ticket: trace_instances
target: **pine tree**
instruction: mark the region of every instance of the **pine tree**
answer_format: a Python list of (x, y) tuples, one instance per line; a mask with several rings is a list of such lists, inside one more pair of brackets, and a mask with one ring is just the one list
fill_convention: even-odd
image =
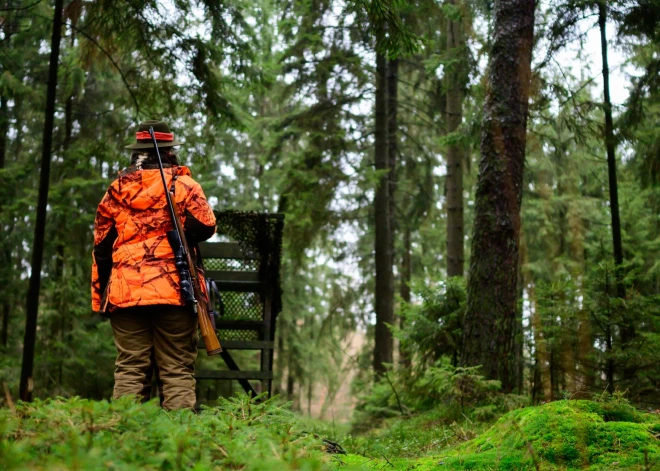
[(514, 323), (516, 314), (517, 296), (516, 284), (518, 268), (520, 225), (520, 211), (528, 109), (528, 101), (530, 93), (535, 0), (500, 0), (496, 5), (494, 36), (488, 72), (488, 93), (486, 98), (482, 128), (481, 157), (475, 202), (475, 218), (471, 250), (474, 255), (470, 264), (467, 307), (464, 324), (461, 364), (465, 366), (482, 365), (484, 376), (489, 379), (500, 379), (504, 391), (511, 391), (515, 386), (513, 359)]
[(41, 282), (41, 274), (43, 258), (48, 198), (53, 133), (58, 72), (60, 43), (61, 39), (63, 0), (56, 0), (54, 10), (48, 80), (48, 86), (43, 136), (39, 194), (32, 252), (31, 274), (27, 298), (25, 335), (23, 345), (23, 356), (19, 394), (21, 399), (25, 401), (31, 401), (33, 388), (33, 372), (34, 354)]

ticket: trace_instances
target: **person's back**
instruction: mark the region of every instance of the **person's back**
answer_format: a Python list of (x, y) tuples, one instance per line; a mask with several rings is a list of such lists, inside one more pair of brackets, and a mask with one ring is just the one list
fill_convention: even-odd
[[(172, 225), (153, 144), (146, 130), (154, 126), (168, 186), (172, 192), (172, 200), (178, 206), (188, 241), (192, 246), (211, 237), (215, 230), (215, 218), (199, 184), (192, 179), (188, 168), (179, 166), (176, 157), (170, 150), (178, 144), (164, 122), (148, 121), (140, 125), (137, 136), (138, 143), (126, 147), (138, 151), (132, 155), (131, 163), (111, 185), (99, 206), (96, 217), (92, 277), (92, 308), (110, 318), (118, 354), (116, 364), (114, 398), (131, 394), (149, 399), (153, 365), (158, 367), (165, 408), (192, 408), (195, 402), (194, 362), (197, 354), (197, 319), (185, 305), (179, 287), (179, 277), (174, 261), (174, 255), (166, 236)], [(202, 278), (201, 287), (206, 288)]]

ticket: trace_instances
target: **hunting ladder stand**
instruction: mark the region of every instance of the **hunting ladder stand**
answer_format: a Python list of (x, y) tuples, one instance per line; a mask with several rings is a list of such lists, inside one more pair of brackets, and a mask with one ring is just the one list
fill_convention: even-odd
[[(276, 319), (281, 309), (280, 269), (282, 236), (284, 216), (280, 214), (273, 214), (249, 212), (224, 211), (216, 213), (218, 235), (230, 241), (200, 243), (206, 279), (213, 280), (221, 296), (211, 296), (214, 308), (220, 315), (216, 322), (217, 331), (223, 350), (220, 355), (229, 370), (200, 370), (195, 373), (198, 380), (237, 380), (248, 395), (256, 396), (257, 392), (250, 381), (260, 380), (260, 393), (267, 392), (269, 398), (272, 391), (274, 340)], [(234, 350), (260, 350), (260, 371), (242, 371), (230, 353)]]

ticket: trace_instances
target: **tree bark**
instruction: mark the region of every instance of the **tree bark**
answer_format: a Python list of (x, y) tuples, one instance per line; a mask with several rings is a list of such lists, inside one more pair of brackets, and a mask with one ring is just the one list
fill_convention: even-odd
[[(9, 121), (7, 99), (3, 94), (0, 98), (0, 169), (4, 169), (6, 165), (6, 151), (7, 137), (9, 126)], [(0, 345), (6, 349), (8, 342), (8, 329), (11, 310), (9, 295), (10, 290), (7, 290), (3, 296), (2, 307), (2, 329), (0, 333)], [(2, 248), (3, 260), (3, 265), (0, 269), (5, 273), (0, 279), (1, 279), (5, 288), (9, 287), (9, 284), (11, 256), (7, 246)], [(8, 244), (7, 240), (3, 237), (3, 245)], [(4, 203), (0, 200), (0, 213)], [(0, 222), (0, 232), (4, 226)]]
[[(399, 226), (396, 214), (396, 206), (395, 195), (397, 183), (397, 178), (396, 169), (398, 153), (398, 84), (399, 59), (393, 59), (388, 61), (387, 70), (387, 117), (388, 163), (388, 190), (390, 234), (389, 233), (391, 265), (395, 264), (397, 250), (396, 249), (395, 238)], [(396, 323), (394, 312), (394, 291), (396, 283), (392, 269), (392, 323)], [(395, 347), (392, 340), (392, 363), (394, 360), (393, 352)], [(399, 283), (404, 282), (399, 275)]]
[[(403, 254), (401, 264), (401, 271), (400, 294), (402, 301), (407, 304), (410, 304), (411, 300), (411, 293), (410, 284), (412, 276), (411, 231), (410, 227), (408, 225), (409, 221), (405, 221), (404, 237), (403, 244)], [(401, 365), (408, 369), (411, 365), (411, 359), (407, 352), (400, 349), (399, 353)], [(400, 317), (400, 328), (403, 329), (405, 325), (404, 317)]]
[[(622, 280), (621, 268), (623, 264), (623, 254), (621, 228), (618, 195), (618, 189), (615, 148), (615, 142), (613, 128), (612, 106), (610, 96), (608, 54), (606, 28), (607, 14), (605, 2), (599, 2), (598, 6), (601, 47), (603, 84), (605, 127), (605, 140), (607, 155), (610, 204), (614, 260), (616, 269), (615, 275), (616, 283), (616, 296), (622, 299), (626, 298), (626, 290)], [(626, 349), (635, 337), (635, 324), (629, 319), (624, 319), (620, 326), (620, 337), (622, 349)], [(633, 365), (624, 365), (622, 373), (625, 380), (630, 380), (635, 377), (636, 369)], [(608, 364), (608, 382), (613, 381), (613, 377), (609, 379), (610, 369), (614, 371), (614, 366)]]
[[(609, 186), (614, 260), (617, 268), (621, 266), (623, 262), (623, 256), (619, 208), (618, 197), (618, 189), (616, 167), (615, 142), (613, 132), (613, 126), (612, 107), (609, 89), (609, 76), (608, 55), (606, 31), (606, 7), (604, 3), (598, 2), (599, 16), (599, 22), (601, 43), (602, 65), (604, 103), (605, 125), (605, 141), (607, 154)], [(617, 281), (617, 297), (625, 298), (625, 288), (623, 284)]]
[[(463, 195), (463, 163), (464, 149), (459, 144), (453, 143), (447, 147), (446, 161), (447, 169), (446, 181), (447, 203), (447, 277), (464, 276), (464, 218)], [(448, 17), (446, 21), (446, 28), (447, 34), (446, 47), (447, 55), (453, 59), (452, 63), (446, 69), (446, 113), (447, 133), (455, 133), (462, 122), (463, 89), (465, 85), (466, 78), (465, 67), (466, 60), (464, 52), (466, 47), (463, 31), (462, 19), (455, 21)], [(456, 0), (448, 0), (448, 3), (456, 5)]]
[(385, 363), (391, 363), (393, 358), (393, 337), (387, 325), (393, 323), (393, 281), (391, 239), (389, 185), (389, 174), (385, 171), (389, 170), (387, 128), (387, 104), (386, 100), (387, 86), (387, 62), (385, 57), (381, 52), (377, 52), (376, 59), (375, 133), (375, 169), (381, 173), (374, 198), (375, 226), (375, 307), (376, 316), (375, 339), (373, 365), (376, 376), (386, 371)]
[[(0, 344), (5, 350), (8, 345), (8, 335), (9, 321), (11, 314), (11, 301), (9, 295), (10, 290), (11, 264), (11, 253), (8, 247), (2, 247), (3, 261), (3, 266), (0, 268), (6, 275), (0, 278), (0, 280), (6, 289), (2, 304), (2, 329), (0, 333)], [(10, 119), (8, 108), (8, 99), (3, 93), (0, 97), (0, 169), (4, 169), (6, 166), (7, 145)], [(13, 20), (11, 17), (11, 12), (7, 12), (4, 20), (3, 31), (5, 37), (3, 41), (3, 49), (10, 47)], [(0, 239), (3, 240), (4, 244), (8, 244), (7, 238), (3, 235)], [(2, 207), (5, 201), (0, 201), (0, 213), (2, 213)], [(3, 224), (0, 221), (0, 235), (2, 235), (2, 228)]]
[(388, 121), (387, 125), (388, 155), (388, 184), (389, 192), (388, 196), (389, 202), (390, 236), (390, 249), (393, 261), (395, 258), (395, 244), (394, 244), (396, 229), (398, 226), (395, 211), (396, 171), (398, 147), (398, 81), (399, 59), (389, 60), (387, 72), (387, 111)]
[(481, 156), (475, 202), (475, 216), (465, 321), (461, 364), (465, 366), (483, 365), (482, 374), (489, 379), (499, 379), (505, 392), (515, 389), (514, 345), (513, 338), (516, 313), (516, 285), (518, 266), (522, 182), (525, 154), (526, 130), (530, 89), (535, 0), (499, 0), (496, 4), (494, 37), (488, 74), (488, 86), (482, 125)]
[(20, 398), (24, 401), (32, 401), (33, 380), (32, 380), (36, 334), (41, 278), (49, 183), (52, 141), (56, 95), (58, 66), (62, 24), (62, 12), (63, 0), (56, 0), (54, 12), (46, 106), (42, 148), (42, 155), (37, 212), (33, 245), (31, 269), (26, 307), (26, 326), (23, 347), (23, 354), (19, 393)]

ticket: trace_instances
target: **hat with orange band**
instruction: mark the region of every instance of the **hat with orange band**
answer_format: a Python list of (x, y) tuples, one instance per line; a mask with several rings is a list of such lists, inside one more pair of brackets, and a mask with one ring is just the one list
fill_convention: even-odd
[(151, 137), (148, 131), (150, 127), (153, 127), (158, 148), (167, 148), (182, 145), (182, 143), (174, 140), (174, 134), (170, 132), (170, 127), (163, 121), (149, 120), (139, 124), (136, 134), (137, 143), (126, 146), (126, 149), (153, 149), (154, 147)]

